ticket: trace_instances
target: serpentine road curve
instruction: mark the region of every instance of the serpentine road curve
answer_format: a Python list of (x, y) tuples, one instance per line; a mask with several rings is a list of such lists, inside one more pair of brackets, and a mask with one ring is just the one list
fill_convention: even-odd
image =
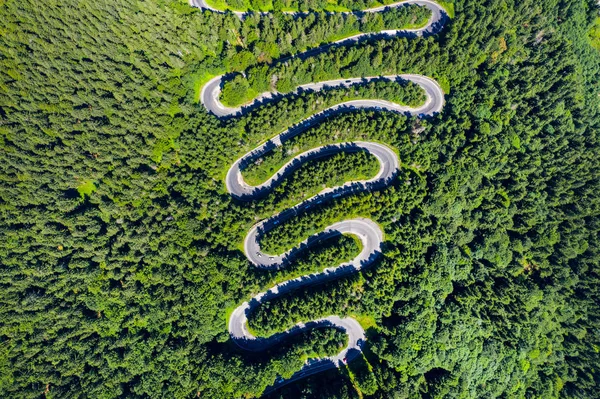
[[(414, 74), (401, 74), (399, 75), (375, 76), (359, 78), (339, 79), (301, 85), (296, 88), (291, 94), (297, 94), (302, 91), (310, 90), (317, 91), (327, 88), (348, 87), (354, 84), (366, 83), (378, 80), (395, 80), (400, 79), (409, 80), (418, 85), (425, 91), (426, 97), (425, 103), (416, 109), (384, 100), (353, 100), (338, 104), (337, 108), (347, 107), (360, 108), (382, 108), (402, 113), (407, 112), (418, 116), (429, 115), (441, 111), (444, 103), (443, 91), (436, 81), (426, 76)], [(200, 99), (205, 108), (218, 117), (234, 116), (244, 111), (241, 107), (232, 108), (224, 106), (219, 99), (220, 95), (223, 76), (217, 76), (205, 84), (201, 91)], [(279, 94), (278, 93), (266, 92), (261, 94), (245, 107), (250, 108)]]
[[(294, 248), (282, 254), (274, 255), (261, 252), (260, 238), (281, 223), (308, 211), (322, 203), (342, 196), (384, 188), (391, 183), (396, 176), (400, 166), (399, 158), (392, 149), (380, 143), (358, 141), (332, 144), (311, 149), (296, 156), (282, 167), (268, 181), (256, 186), (251, 186), (244, 181), (241, 170), (262, 156), (332, 114), (363, 108), (378, 109), (424, 117), (440, 113), (444, 105), (444, 92), (436, 81), (426, 76), (410, 74), (388, 76), (342, 79), (303, 85), (296, 89), (296, 93), (302, 90), (321, 90), (326, 87), (344, 87), (379, 79), (395, 80), (400, 79), (413, 81), (425, 90), (426, 100), (421, 106), (413, 108), (387, 101), (374, 99), (348, 101), (337, 104), (311, 116), (242, 156), (231, 165), (226, 177), (226, 187), (232, 196), (243, 201), (256, 200), (268, 194), (288, 175), (308, 161), (331, 155), (335, 153), (364, 151), (374, 156), (381, 166), (376, 176), (367, 180), (348, 182), (338, 187), (326, 189), (297, 205), (258, 223), (247, 233), (244, 243), (244, 254), (256, 267), (266, 269), (279, 269), (289, 264), (297, 254), (327, 238), (342, 234), (354, 234), (362, 243), (361, 253), (349, 262), (319, 272), (282, 282), (244, 302), (231, 313), (228, 325), (230, 336), (241, 348), (251, 351), (263, 351), (291, 336), (315, 328), (335, 328), (345, 332), (348, 337), (348, 345), (335, 356), (307, 361), (300, 370), (287, 379), (278, 378), (265, 392), (270, 391), (290, 382), (349, 362), (361, 353), (366, 333), (355, 319), (348, 317), (344, 318), (334, 315), (304, 323), (299, 323), (285, 331), (266, 338), (256, 337), (247, 330), (248, 315), (261, 304), (302, 287), (331, 281), (356, 272), (372, 263), (380, 253), (384, 235), (379, 226), (371, 220), (359, 218), (337, 222), (325, 228), (323, 232), (313, 235)], [(245, 109), (225, 107), (219, 100), (223, 76), (217, 76), (204, 86), (201, 93), (201, 101), (208, 111), (219, 117), (228, 117), (243, 113)], [(432, 31), (432, 26), (445, 21), (445, 14), (439, 5), (427, 0), (410, 0), (364, 11), (376, 12), (392, 7), (408, 4), (424, 5), (432, 9), (433, 14), (427, 25), (417, 31), (421, 34)], [(264, 93), (247, 106), (254, 106), (278, 93)], [(191, 4), (206, 9), (211, 9), (201, 0), (191, 0)], [(358, 40), (354, 37), (339, 42)], [(316, 49), (303, 54), (320, 51)], [(371, 33), (356, 36), (371, 36)]]

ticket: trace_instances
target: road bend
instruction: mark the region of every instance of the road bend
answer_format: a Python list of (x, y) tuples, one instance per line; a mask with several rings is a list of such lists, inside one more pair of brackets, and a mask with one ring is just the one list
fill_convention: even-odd
[[(374, 221), (362, 218), (349, 219), (334, 223), (320, 232), (309, 237), (295, 247), (281, 254), (268, 254), (261, 249), (260, 241), (263, 236), (279, 225), (333, 199), (359, 193), (383, 189), (393, 182), (399, 170), (400, 162), (395, 152), (389, 147), (380, 143), (360, 141), (330, 144), (311, 149), (295, 156), (266, 181), (254, 186), (245, 182), (241, 170), (292, 138), (332, 115), (357, 109), (373, 109), (408, 114), (419, 117), (431, 116), (442, 111), (444, 104), (444, 92), (436, 81), (426, 76), (415, 74), (394, 75), (341, 79), (306, 84), (298, 87), (294, 93), (304, 90), (320, 91), (326, 88), (345, 87), (381, 79), (393, 81), (408, 80), (418, 85), (424, 90), (426, 99), (422, 105), (413, 107), (377, 99), (355, 100), (342, 102), (312, 115), (250, 151), (235, 161), (230, 167), (226, 176), (226, 187), (231, 195), (241, 201), (255, 201), (268, 194), (290, 174), (307, 162), (341, 152), (367, 152), (376, 158), (380, 166), (378, 173), (371, 179), (347, 182), (340, 186), (323, 190), (318, 194), (253, 226), (244, 239), (244, 253), (255, 267), (263, 269), (282, 269), (291, 263), (297, 255), (311, 247), (320, 245), (322, 241), (343, 234), (354, 235), (362, 244), (361, 252), (352, 260), (343, 264), (279, 283), (244, 302), (232, 312), (228, 324), (230, 336), (241, 348), (251, 351), (263, 351), (294, 335), (315, 328), (335, 328), (345, 333), (348, 338), (347, 346), (336, 355), (318, 359), (309, 359), (300, 370), (287, 379), (278, 378), (265, 392), (271, 391), (290, 382), (330, 369), (339, 367), (360, 355), (366, 338), (364, 330), (354, 318), (333, 315), (297, 324), (282, 332), (266, 337), (256, 337), (248, 329), (248, 316), (261, 304), (304, 287), (335, 280), (354, 273), (372, 264), (380, 254), (384, 233)], [(426, 26), (415, 30), (389, 31), (357, 35), (288, 58), (299, 56), (311, 56), (333, 45), (350, 44), (361, 39), (407, 34), (424, 35), (436, 33), (448, 17), (439, 4), (426, 0), (409, 0), (367, 10), (362, 12), (381, 12), (387, 8), (415, 4), (427, 7), (433, 12)], [(278, 93), (263, 93), (245, 107), (232, 108), (224, 106), (219, 99), (224, 76), (217, 76), (204, 86), (201, 93), (201, 101), (207, 110), (220, 118), (237, 116), (246, 112), (253, 106), (276, 97)], [(210, 7), (202, 0), (191, 0), (190, 4), (201, 9), (221, 12)], [(243, 12), (233, 12), (241, 18), (248, 14)]]

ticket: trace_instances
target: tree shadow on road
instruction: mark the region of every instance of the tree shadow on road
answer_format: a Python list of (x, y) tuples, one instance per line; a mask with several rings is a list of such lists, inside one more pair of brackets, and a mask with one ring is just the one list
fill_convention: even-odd
[(350, 379), (347, 369), (343, 368), (329, 370), (288, 384), (278, 389), (265, 393), (261, 398), (268, 399), (286, 399), (290, 398), (323, 399), (345, 399), (356, 399), (360, 398)]

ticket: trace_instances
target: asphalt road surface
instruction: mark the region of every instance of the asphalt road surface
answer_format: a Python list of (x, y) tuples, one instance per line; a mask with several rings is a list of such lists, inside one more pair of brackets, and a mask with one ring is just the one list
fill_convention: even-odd
[[(362, 248), (360, 254), (347, 263), (315, 273), (288, 280), (276, 285), (244, 302), (231, 313), (228, 325), (230, 336), (240, 347), (250, 351), (264, 351), (291, 336), (315, 328), (335, 328), (346, 333), (348, 340), (347, 346), (337, 355), (320, 359), (309, 359), (301, 369), (288, 379), (278, 379), (265, 393), (296, 380), (329, 369), (339, 367), (360, 355), (365, 341), (365, 331), (355, 319), (348, 317), (344, 318), (334, 315), (304, 323), (299, 323), (285, 331), (266, 337), (256, 337), (247, 330), (248, 317), (256, 307), (268, 301), (306, 286), (328, 282), (356, 272), (374, 262), (380, 253), (384, 235), (379, 226), (371, 220), (359, 218), (337, 222), (325, 228), (322, 232), (309, 237), (297, 246), (282, 254), (268, 254), (261, 251), (260, 240), (262, 236), (286, 221), (336, 198), (384, 188), (394, 180), (400, 167), (400, 162), (395, 152), (384, 144), (362, 141), (332, 144), (311, 149), (296, 156), (284, 165), (270, 178), (260, 185), (252, 186), (245, 182), (241, 172), (246, 166), (283, 143), (333, 114), (364, 108), (411, 114), (420, 117), (430, 116), (440, 112), (444, 105), (444, 92), (436, 81), (426, 76), (412, 74), (331, 80), (299, 86), (295, 92), (306, 90), (320, 91), (327, 87), (346, 87), (379, 79), (395, 80), (400, 79), (412, 81), (422, 87), (426, 95), (426, 103), (414, 108), (383, 100), (354, 100), (337, 104), (307, 118), (244, 155), (232, 164), (226, 176), (226, 187), (232, 196), (242, 201), (256, 200), (268, 194), (292, 172), (308, 161), (328, 156), (335, 153), (364, 151), (374, 156), (381, 166), (376, 176), (367, 180), (348, 182), (338, 187), (327, 189), (291, 208), (258, 223), (247, 233), (244, 244), (244, 251), (249, 261), (259, 268), (276, 269), (284, 268), (301, 252), (312, 246), (320, 245), (321, 241), (342, 234), (354, 235), (362, 242)], [(379, 12), (388, 7), (397, 7), (416, 3), (432, 10), (432, 16), (425, 27), (410, 31), (385, 31), (374, 34), (360, 34), (287, 58), (311, 56), (334, 45), (347, 44), (384, 35), (400, 35), (410, 33), (414, 35), (432, 34), (440, 30), (447, 17), (440, 5), (427, 0), (409, 0), (367, 10), (362, 12)], [(227, 108), (219, 101), (223, 76), (217, 76), (204, 86), (201, 93), (201, 101), (208, 111), (219, 117), (230, 117), (238, 115), (279, 93), (263, 93), (244, 108)], [(190, 4), (203, 9), (221, 12), (211, 8), (202, 0), (190, 0)], [(242, 18), (247, 13), (235, 12)]]
[[(359, 13), (371, 13), (385, 11), (386, 8), (393, 8), (406, 6), (412, 4), (423, 6), (429, 8), (433, 14), (427, 24), (421, 28), (406, 30), (394, 30), (382, 31), (382, 33), (387, 32), (404, 32), (408, 31), (413, 32), (425, 32), (430, 27), (435, 25), (444, 19), (445, 11), (441, 6), (433, 1), (427, 0), (406, 0), (368, 9), (360, 10)], [(204, 0), (189, 0), (189, 4), (194, 7), (204, 10), (219, 13), (226, 13), (227, 11), (217, 9), (212, 7)], [(229, 11), (242, 19), (247, 15), (251, 14), (251, 12), (235, 11)], [(283, 13), (294, 15), (302, 15), (310, 13), (308, 12), (301, 12), (287, 11)], [(345, 12), (334, 12), (337, 13), (344, 14), (357, 13), (354, 11), (349, 11)], [(261, 12), (261, 14), (268, 14), (268, 12)]]

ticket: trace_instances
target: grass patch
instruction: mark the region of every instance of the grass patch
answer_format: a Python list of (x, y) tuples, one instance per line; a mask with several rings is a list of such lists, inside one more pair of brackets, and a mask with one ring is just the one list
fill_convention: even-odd
[[(328, 36), (326, 41), (329, 42), (335, 42), (358, 34), (365, 33), (358, 30), (354, 30), (349, 32), (343, 33), (333, 33), (329, 36)], [(305, 49), (300, 51), (300, 53), (307, 50), (309, 49)]]
[(450, 84), (448, 79), (446, 76), (442, 76), (437, 80), (445, 95), (450, 93)]
[(373, 316), (364, 314), (350, 314), (349, 316), (357, 320), (357, 321), (365, 331), (366, 331), (371, 328), (376, 328), (377, 326), (376, 320)]
[(348, 12), (352, 10), (344, 6), (337, 4), (337, 1), (333, 0), (328, 0), (327, 3), (329, 3), (325, 6), (324, 10), (328, 12)]
[[(261, 7), (254, 9), (251, 5), (249, 0), (244, 0), (240, 2), (242, 6), (233, 6), (228, 3), (227, 0), (206, 0), (206, 4), (210, 7), (215, 9), (224, 11), (228, 10), (232, 11), (243, 12), (253, 11), (268, 12), (273, 11), (273, 2), (271, 1), (267, 2)], [(292, 8), (288, 11), (297, 11), (297, 9)]]
[(229, 322), (232, 312), (238, 307), (234, 305), (231, 306), (227, 306), (225, 310), (225, 314), (226, 320), (225, 318), (226, 324), (226, 328), (229, 329)]
[(445, 9), (447, 13), (450, 18), (454, 18), (455, 16), (455, 12), (454, 3), (442, 1), (437, 1), (437, 3)]
[(205, 70), (199, 72), (192, 78), (193, 86), (194, 98), (194, 102), (198, 103), (200, 100), (201, 91), (203, 86), (214, 77), (224, 73), (224, 70), (217, 73), (212, 73)]
[(208, 6), (218, 10), (223, 10), (223, 11), (227, 10), (238, 11), (247, 11), (242, 9), (238, 10), (233, 8), (224, 0), (205, 0), (205, 2)]

